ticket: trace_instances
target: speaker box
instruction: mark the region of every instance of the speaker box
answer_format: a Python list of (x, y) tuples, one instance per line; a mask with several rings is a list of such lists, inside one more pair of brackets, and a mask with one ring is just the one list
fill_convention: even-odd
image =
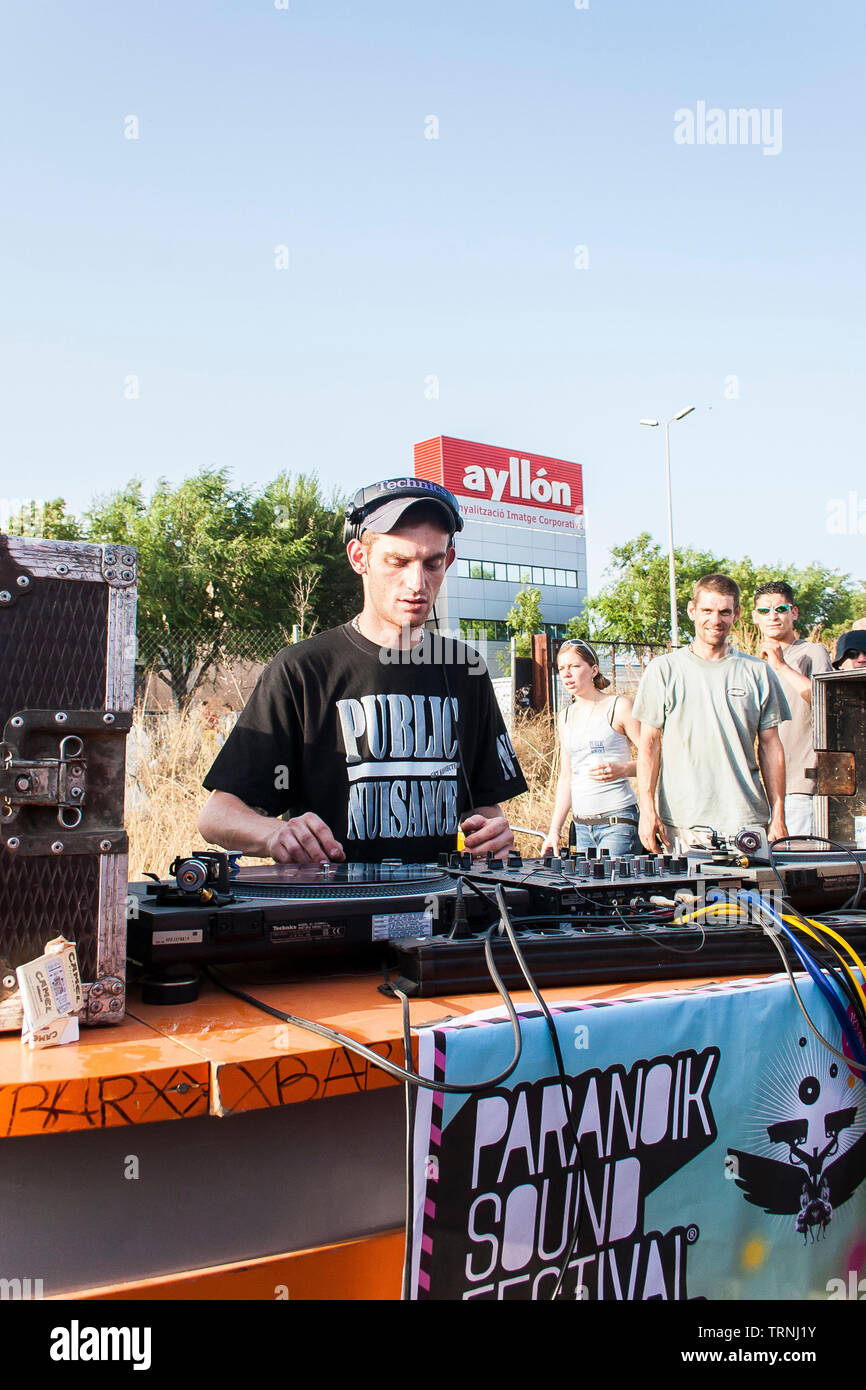
[(125, 739), (131, 725), (134, 685), (137, 555), (131, 547), (0, 536), (0, 950), (0, 1031), (20, 1027), (22, 1017), (14, 968), (41, 954), (47, 941), (61, 935), (75, 942), (86, 999), (80, 1023), (118, 1023), (124, 1015), (128, 844), (123, 822)]

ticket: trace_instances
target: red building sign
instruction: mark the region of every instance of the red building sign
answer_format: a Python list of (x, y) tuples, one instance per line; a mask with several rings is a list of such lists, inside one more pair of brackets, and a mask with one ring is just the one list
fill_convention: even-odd
[(464, 518), (508, 525), (533, 525), (550, 531), (583, 533), (583, 498), (581, 466), (569, 461), (442, 436), (415, 444), (415, 476), (442, 484), (459, 497)]

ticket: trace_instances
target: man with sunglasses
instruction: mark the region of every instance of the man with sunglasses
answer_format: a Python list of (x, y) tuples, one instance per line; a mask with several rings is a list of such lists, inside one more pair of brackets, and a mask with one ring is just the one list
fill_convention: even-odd
[(795, 626), (799, 613), (792, 588), (784, 581), (774, 579), (759, 586), (754, 595), (753, 619), (761, 634), (760, 656), (764, 657), (779, 680), (787, 698), (791, 717), (778, 728), (786, 758), (785, 818), (789, 836), (813, 834), (813, 797), (816, 791), (817, 761), (814, 745), (811, 708), (812, 696), (812, 676), (832, 669), (829, 654), (823, 645), (806, 641), (796, 635)]
[(423, 863), (456, 846), (459, 827), (471, 854), (502, 853), (513, 847), (513, 836), (498, 802), (527, 790), (484, 663), (472, 647), (424, 628), (455, 553), (453, 538), (463, 525), (456, 498), (442, 486), (419, 478), (389, 479), (360, 489), (347, 511), (344, 532), (348, 562), (362, 582), (362, 611), (350, 622), (282, 650), (268, 666), (205, 779), (212, 796), (198, 817), (201, 834), (213, 843), (278, 862), (315, 863), (346, 860), (371, 863), (390, 858)]

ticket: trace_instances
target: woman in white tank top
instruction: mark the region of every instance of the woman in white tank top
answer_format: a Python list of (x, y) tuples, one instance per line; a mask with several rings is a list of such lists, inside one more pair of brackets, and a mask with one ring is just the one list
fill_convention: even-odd
[(570, 809), (574, 818), (578, 852), (591, 847), (608, 848), (612, 856), (641, 852), (637, 829), (639, 816), (635, 794), (628, 779), (636, 774), (631, 745), (638, 742), (640, 727), (632, 713), (632, 701), (627, 697), (604, 694), (610, 683), (600, 672), (596, 654), (589, 644), (571, 640), (562, 644), (556, 661), (564, 687), (573, 700), (559, 715), (558, 728), (561, 752), (561, 769), (549, 831), (542, 847), (542, 854), (558, 851), (563, 826)]

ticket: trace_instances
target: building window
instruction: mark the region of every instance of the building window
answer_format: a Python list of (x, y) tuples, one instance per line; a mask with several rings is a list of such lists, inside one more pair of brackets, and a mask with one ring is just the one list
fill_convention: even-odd
[(489, 640), (502, 641), (508, 640), (509, 635), (507, 627), (504, 621), (485, 619), (460, 618), (459, 622), (461, 638), (468, 641), (485, 639)]
[(461, 558), (456, 561), (456, 577), (507, 583), (513, 586), (527, 584), (576, 589), (585, 587), (585, 575), (578, 571), (558, 568), (524, 565), (488, 560)]
[[(509, 641), (513, 635), (505, 622), (501, 620), (464, 618), (460, 617), (459, 622), (460, 637), (469, 642), (485, 639), (489, 641)], [(544, 623), (543, 629), (553, 640), (561, 640), (566, 635), (566, 624)]]

